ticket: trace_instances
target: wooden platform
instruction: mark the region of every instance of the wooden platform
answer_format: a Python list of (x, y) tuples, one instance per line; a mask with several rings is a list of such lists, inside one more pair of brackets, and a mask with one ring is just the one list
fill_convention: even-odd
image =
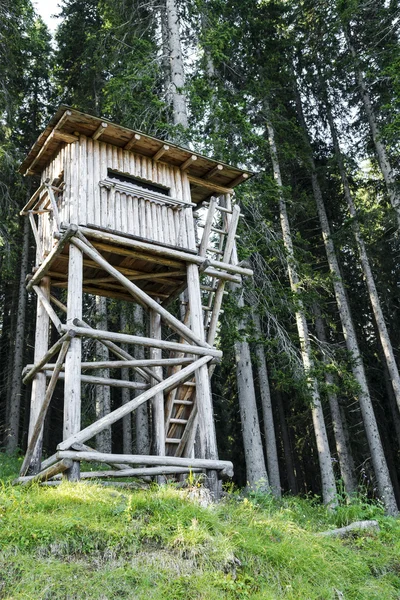
[[(178, 290), (183, 286), (186, 280), (186, 261), (182, 259), (173, 259), (163, 255), (163, 251), (176, 250), (181, 255), (187, 253), (190, 263), (190, 256), (197, 255), (194, 251), (161, 244), (154, 244), (153, 253), (145, 250), (135, 250), (123, 245), (123, 241), (135, 240), (148, 245), (148, 241), (136, 236), (120, 236), (117, 232), (107, 231), (113, 235), (118, 236), (118, 243), (108, 243), (92, 240), (92, 244), (108, 262), (152, 297), (165, 301), (175, 295)], [(100, 268), (98, 264), (88, 258), (84, 258), (83, 283), (83, 291), (91, 294), (121, 299), (129, 301), (134, 301), (133, 297), (112, 277)], [(69, 244), (67, 244), (60, 255), (55, 257), (47, 274), (51, 277), (51, 286), (58, 288), (67, 288), (68, 276)], [(90, 239), (90, 228), (84, 228), (86, 233)], [(99, 232), (99, 228), (93, 228), (93, 233)], [(154, 253), (158, 250), (158, 254)]]

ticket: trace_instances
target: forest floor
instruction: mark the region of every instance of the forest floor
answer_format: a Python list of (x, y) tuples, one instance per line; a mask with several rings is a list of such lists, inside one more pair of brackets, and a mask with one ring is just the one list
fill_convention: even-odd
[[(14, 487), (9, 483), (19, 470), (20, 460), (0, 456), (0, 599), (67, 600), (155, 599), (170, 600), (256, 599), (357, 600), (400, 599), (400, 520), (385, 517), (381, 507), (358, 498), (329, 514), (315, 499), (286, 498), (276, 501), (265, 495), (255, 493), (245, 496), (231, 492), (221, 503), (204, 508), (186, 496), (188, 491), (171, 486), (155, 487), (148, 490), (129, 490), (84, 483), (73, 484), (65, 483), (57, 487)], [(364, 519), (378, 519), (380, 532), (365, 532), (340, 539), (318, 536), (321, 532)]]

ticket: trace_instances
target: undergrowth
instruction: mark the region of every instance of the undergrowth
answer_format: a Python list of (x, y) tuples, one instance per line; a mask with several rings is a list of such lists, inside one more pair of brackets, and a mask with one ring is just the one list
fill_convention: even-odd
[[(28, 599), (43, 600), (88, 600), (135, 599), (190, 600), (239, 599), (380, 600), (400, 598), (400, 525), (398, 520), (384, 516), (382, 507), (360, 497), (344, 500), (335, 512), (329, 513), (316, 499), (286, 498), (277, 502), (266, 494), (255, 493), (245, 496), (232, 492), (219, 504), (204, 509), (186, 497), (186, 492), (171, 485), (144, 490), (124, 490), (85, 483), (74, 484), (64, 483), (58, 487), (12, 487), (9, 480), (18, 472), (18, 460), (0, 455), (0, 598), (10, 600)], [(342, 540), (317, 536), (319, 532), (364, 519), (379, 520), (380, 531), (353, 535)]]

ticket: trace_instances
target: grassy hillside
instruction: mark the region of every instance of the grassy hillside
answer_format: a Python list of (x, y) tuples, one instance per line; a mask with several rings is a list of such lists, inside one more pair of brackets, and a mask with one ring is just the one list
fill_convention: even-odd
[[(219, 504), (204, 509), (187, 498), (187, 491), (168, 487), (129, 491), (92, 484), (63, 484), (56, 488), (12, 487), (8, 481), (18, 472), (18, 461), (0, 456), (0, 598), (46, 600), (177, 599), (302, 599), (311, 600), (346, 599), (400, 599), (400, 522), (384, 516), (381, 508), (358, 500), (330, 515), (315, 501), (289, 498), (276, 502), (265, 496), (255, 494), (246, 498), (234, 494)], [(341, 540), (317, 536), (319, 532), (362, 519), (378, 519), (381, 529), (379, 533), (366, 533)]]

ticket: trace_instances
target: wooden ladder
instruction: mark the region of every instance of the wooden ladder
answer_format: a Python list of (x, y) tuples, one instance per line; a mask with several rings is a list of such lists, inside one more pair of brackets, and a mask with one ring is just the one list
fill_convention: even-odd
[[(165, 403), (165, 420), (166, 454), (173, 456), (190, 456), (193, 450), (197, 426), (196, 383), (194, 377), (189, 381), (180, 385), (168, 394)], [(231, 263), (233, 251), (235, 247), (236, 232), (240, 214), (239, 206), (230, 207), (230, 196), (227, 200), (228, 207), (217, 205), (217, 198), (211, 198), (205, 220), (203, 227), (203, 233), (199, 248), (199, 256), (217, 257), (213, 259), (226, 263)], [(207, 343), (213, 347), (217, 331), (218, 319), (220, 314), (226, 280), (220, 280), (217, 276), (203, 275), (201, 287), (202, 297), (204, 330)], [(189, 314), (186, 310), (185, 324), (189, 323)], [(214, 365), (210, 365), (211, 373), (214, 369)], [(182, 367), (173, 367), (172, 369), (178, 370)], [(171, 370), (170, 375), (175, 371)]]

